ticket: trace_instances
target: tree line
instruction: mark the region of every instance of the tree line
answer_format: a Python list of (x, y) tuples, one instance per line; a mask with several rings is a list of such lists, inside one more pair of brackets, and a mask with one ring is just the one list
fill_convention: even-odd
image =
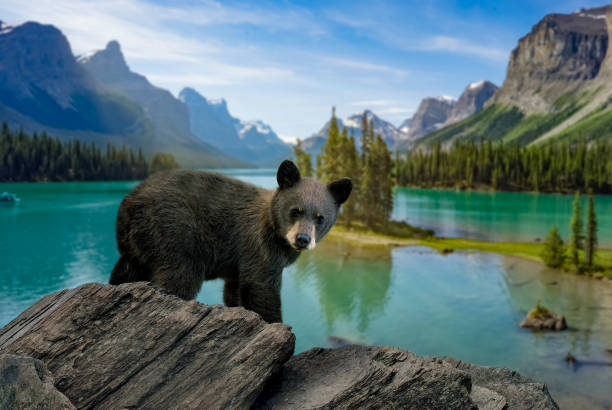
[(507, 144), (482, 140), (478, 143), (473, 141), (458, 142), (448, 149), (444, 149), (439, 141), (427, 152), (418, 149), (397, 158), (397, 181), (399, 185), (412, 185), (426, 187), (446, 187), (469, 188), (489, 187), (494, 189), (515, 191), (566, 192), (580, 191), (585, 192), (590, 190), (596, 193), (612, 193), (612, 142), (595, 142), (590, 145), (586, 142), (548, 143), (534, 146), (522, 147), (518, 142)]
[(57, 138), (50, 137), (44, 132), (40, 135), (34, 133), (31, 137), (22, 131), (12, 132), (4, 122), (0, 134), (0, 182), (57, 181), (137, 180), (145, 179), (151, 172), (179, 167), (174, 158), (171, 154), (158, 153), (154, 156), (150, 165), (139, 148), (136, 152), (125, 145), (119, 148), (109, 143), (104, 150), (93, 144), (86, 144), (76, 140), (63, 142)]

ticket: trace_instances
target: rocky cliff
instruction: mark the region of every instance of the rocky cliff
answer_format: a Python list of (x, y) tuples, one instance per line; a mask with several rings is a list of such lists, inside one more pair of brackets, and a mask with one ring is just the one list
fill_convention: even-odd
[(548, 140), (565, 141), (607, 139), (612, 138), (609, 130), (612, 125), (612, 106), (608, 103), (612, 98), (612, 55), (609, 51), (609, 43), (611, 23), (610, 6), (588, 9), (582, 9), (570, 14), (551, 14), (546, 16), (521, 38), (510, 56), (505, 80), (502, 86), (486, 104), (483, 110), (457, 123), (446, 126), (420, 140), (417, 147), (426, 147), (439, 140), (446, 146), (460, 139), (484, 139), (502, 140), (509, 143), (516, 142), (522, 145), (535, 144)]
[(570, 14), (551, 14), (546, 16), (532, 28), (531, 32), (521, 38), (510, 56), (505, 81), (496, 96), (492, 99), (491, 104), (499, 103), (517, 106), (525, 114), (556, 111), (559, 107), (554, 104), (563, 94), (583, 86), (598, 75), (608, 49), (608, 36), (606, 20), (607, 6), (587, 10), (583, 10)]
[(0, 331), (0, 390), (0, 407), (12, 406), (18, 408), (35, 405), (47, 409), (88, 408), (345, 408), (414, 408), (557, 409), (556, 405), (544, 385), (525, 378), (512, 371), (472, 365), (450, 358), (422, 358), (403, 350), (386, 347), (347, 346), (337, 349), (313, 349), (292, 357), (295, 339), (288, 326), (281, 324), (267, 324), (256, 314), (245, 309), (203, 305), (194, 301), (187, 302), (141, 282), (117, 286), (90, 284), (48, 295), (20, 315)]

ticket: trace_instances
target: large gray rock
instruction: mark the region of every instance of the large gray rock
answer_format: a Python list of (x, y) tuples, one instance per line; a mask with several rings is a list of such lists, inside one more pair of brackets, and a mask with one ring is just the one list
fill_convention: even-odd
[[(441, 359), (447, 364), (470, 375), (472, 383), (472, 398), (480, 409), (486, 408), (529, 409), (558, 409), (557, 405), (549, 393), (545, 385), (522, 376), (518, 373), (508, 369), (483, 366), (479, 366), (450, 357)], [(503, 398), (506, 407), (500, 405), (499, 397)]]
[(55, 386), (79, 408), (244, 408), (252, 405), (266, 383), (293, 353), (295, 337), (287, 326), (280, 324), (267, 324), (256, 314), (241, 308), (226, 308), (222, 306), (206, 306), (194, 301), (187, 302), (142, 283), (133, 283), (118, 286), (87, 284), (74, 289), (60, 291), (43, 298), (0, 331), (0, 352), (31, 356), (44, 362), (55, 378)]
[(42, 362), (33, 358), (6, 354), (2, 354), (0, 358), (0, 409), (41, 409), (50, 410), (75, 408), (66, 397), (53, 386), (53, 377)]
[(268, 386), (258, 401), (256, 408), (298, 408), (302, 409), (343, 408), (403, 408), (504, 409), (511, 408), (558, 409), (557, 405), (550, 396), (544, 385), (533, 382), (509, 370), (477, 366), (454, 359), (423, 358), (406, 351), (389, 347), (370, 347), (352, 345), (334, 349), (315, 348), (293, 357), (284, 367), (282, 376)]

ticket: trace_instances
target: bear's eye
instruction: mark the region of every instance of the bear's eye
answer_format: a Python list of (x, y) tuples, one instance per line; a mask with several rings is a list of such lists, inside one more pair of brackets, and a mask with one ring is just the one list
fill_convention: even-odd
[(292, 218), (296, 218), (300, 216), (302, 212), (301, 209), (297, 208), (292, 208), (290, 212), (290, 217)]
[(323, 223), (325, 218), (321, 215), (317, 215), (316, 219), (316, 223), (319, 224), (319, 225)]

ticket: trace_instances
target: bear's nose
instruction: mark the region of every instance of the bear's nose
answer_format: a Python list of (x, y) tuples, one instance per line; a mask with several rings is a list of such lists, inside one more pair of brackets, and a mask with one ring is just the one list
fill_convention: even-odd
[(307, 248), (310, 242), (310, 236), (306, 234), (300, 233), (296, 235), (296, 239), (295, 242), (298, 247), (303, 249)]

